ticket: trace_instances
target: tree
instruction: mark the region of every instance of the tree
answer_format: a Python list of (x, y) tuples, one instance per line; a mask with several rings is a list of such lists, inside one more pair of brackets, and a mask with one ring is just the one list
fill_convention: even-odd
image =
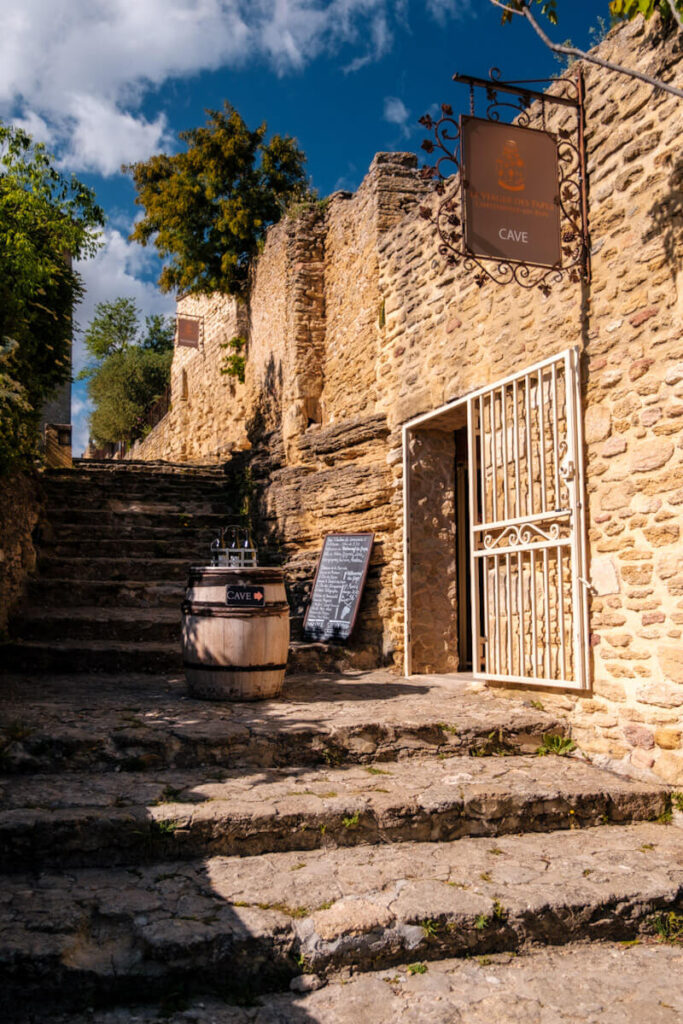
[[(545, 45), (555, 53), (587, 61), (601, 67), (642, 81), (664, 91), (683, 99), (683, 91), (664, 81), (633, 69), (605, 60), (593, 53), (584, 51), (569, 44), (559, 44), (552, 42), (536, 19), (532, 11), (533, 0), (488, 0), (495, 6), (503, 10), (502, 23), (509, 22), (514, 15), (524, 17)], [(610, 8), (615, 20), (629, 20), (639, 14), (649, 17), (656, 11), (664, 11), (670, 23), (673, 17), (679, 27), (683, 29), (683, 0), (612, 0)], [(540, 7), (540, 11), (553, 25), (558, 23), (556, 0), (534, 0)]]
[(70, 374), (70, 350), (73, 308), (83, 292), (81, 277), (72, 269), (71, 259), (83, 259), (95, 253), (104, 219), (93, 192), (74, 177), (60, 174), (43, 145), (34, 143), (24, 131), (0, 123), (0, 473), (6, 473), (14, 466), (30, 465), (37, 456), (40, 413), (45, 400)]
[(172, 155), (160, 154), (125, 168), (131, 173), (138, 193), (136, 203), (145, 208), (145, 216), (136, 223), (131, 239), (146, 245), (152, 242), (166, 261), (159, 280), (160, 289), (199, 293), (218, 291), (239, 295), (245, 291), (249, 262), (258, 253), (268, 227), (279, 220), (290, 202), (312, 197), (304, 173), (305, 157), (292, 138), (276, 135), (266, 144), (266, 123), (251, 132), (237, 111), (226, 101), (222, 111), (207, 110), (207, 125), (179, 134), (187, 144), (187, 151)]
[(175, 330), (172, 318), (155, 315), (146, 317), (144, 327), (140, 327), (140, 314), (132, 299), (120, 297), (112, 301), (100, 303), (96, 306), (95, 314), (85, 333), (85, 346), (95, 360), (78, 377), (88, 381), (88, 394), (94, 405), (90, 418), (90, 434), (98, 445), (134, 440), (144, 433), (146, 415), (169, 383)]

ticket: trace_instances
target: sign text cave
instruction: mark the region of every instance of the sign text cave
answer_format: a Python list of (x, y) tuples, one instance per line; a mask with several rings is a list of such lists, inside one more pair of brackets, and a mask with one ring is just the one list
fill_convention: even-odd
[(480, 257), (519, 261), (532, 265), (552, 267), (562, 263), (557, 145), (554, 137), (548, 132), (464, 116), (461, 120), (462, 180), (466, 250)]
[(309, 605), (304, 622), (304, 638), (311, 641), (344, 640), (350, 636), (355, 624), (360, 600), (367, 575), (374, 533), (343, 534), (326, 535), (317, 569)]

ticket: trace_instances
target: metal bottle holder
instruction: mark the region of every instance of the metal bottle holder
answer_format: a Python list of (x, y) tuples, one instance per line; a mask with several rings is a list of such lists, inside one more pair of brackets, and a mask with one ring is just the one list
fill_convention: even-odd
[(257, 566), (257, 552), (253, 545), (248, 526), (239, 525), (228, 525), (221, 528), (219, 536), (211, 543), (211, 565), (232, 568), (253, 567)]

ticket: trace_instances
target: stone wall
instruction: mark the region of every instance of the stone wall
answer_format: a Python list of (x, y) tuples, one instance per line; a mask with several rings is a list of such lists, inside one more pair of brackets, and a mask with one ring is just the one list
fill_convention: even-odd
[(128, 454), (128, 458), (182, 462), (206, 463), (226, 461), (232, 451), (246, 446), (245, 415), (248, 407), (245, 401), (245, 386), (235, 377), (222, 372), (229, 349), (225, 348), (233, 337), (248, 337), (248, 311), (246, 306), (227, 296), (187, 296), (178, 301), (177, 314), (201, 318), (199, 348), (176, 345), (171, 372), (171, 406), (169, 412), (142, 441), (136, 442)]
[[(575, 736), (585, 750), (678, 783), (683, 782), (683, 560), (680, 537), (683, 503), (683, 221), (681, 201), (683, 105), (674, 97), (588, 64), (584, 66), (592, 273), (591, 282), (556, 285), (548, 296), (516, 286), (477, 285), (472, 274), (446, 267), (430, 225), (417, 208), (434, 201), (410, 154), (379, 154), (356, 195), (335, 194), (326, 206), (307, 209), (274, 227), (255, 269), (246, 321), (249, 343), (246, 384), (235, 388), (216, 376), (217, 354), (175, 353), (173, 410), (136, 455), (205, 460), (232, 449), (248, 449), (264, 550), (287, 565), (295, 610), (300, 616), (325, 532), (374, 529), (376, 542), (360, 628), (351, 646), (402, 668), (404, 625), (402, 426), (407, 420), (574, 345), (581, 352), (590, 569), (598, 594), (590, 604), (593, 689), (590, 697), (543, 695), (572, 718)], [(683, 82), (678, 38), (661, 41), (657, 22), (637, 20), (614, 30), (600, 46), (602, 57)], [(197, 386), (211, 396), (177, 413), (176, 382), (181, 362), (205, 358)], [(431, 500), (430, 513), (449, 514), (448, 475), (439, 499), (439, 471), (424, 465), (423, 478), (433, 484), (414, 500)], [(201, 301), (206, 312), (224, 309), (223, 338), (235, 329), (236, 308), (224, 299)], [(549, 129), (565, 124), (566, 111), (547, 108)], [(448, 603), (453, 603), (452, 568), (441, 566)], [(434, 543), (454, 532), (437, 524)], [(422, 666), (433, 664), (425, 650)]]
[(43, 500), (41, 487), (36, 477), (23, 474), (16, 474), (4, 480), (0, 489), (0, 632), (6, 630), (9, 614), (13, 605), (21, 596), (26, 577), (35, 568), (36, 552), (33, 542), (33, 532), (41, 516)]

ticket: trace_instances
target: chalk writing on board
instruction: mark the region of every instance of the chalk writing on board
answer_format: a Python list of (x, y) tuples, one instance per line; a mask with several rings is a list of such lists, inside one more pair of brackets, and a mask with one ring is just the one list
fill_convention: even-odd
[(360, 599), (367, 575), (374, 534), (370, 533), (352, 534), (329, 534), (325, 539), (312, 590), (312, 594), (304, 624), (304, 637), (308, 640), (344, 640), (350, 636), (356, 621)]

